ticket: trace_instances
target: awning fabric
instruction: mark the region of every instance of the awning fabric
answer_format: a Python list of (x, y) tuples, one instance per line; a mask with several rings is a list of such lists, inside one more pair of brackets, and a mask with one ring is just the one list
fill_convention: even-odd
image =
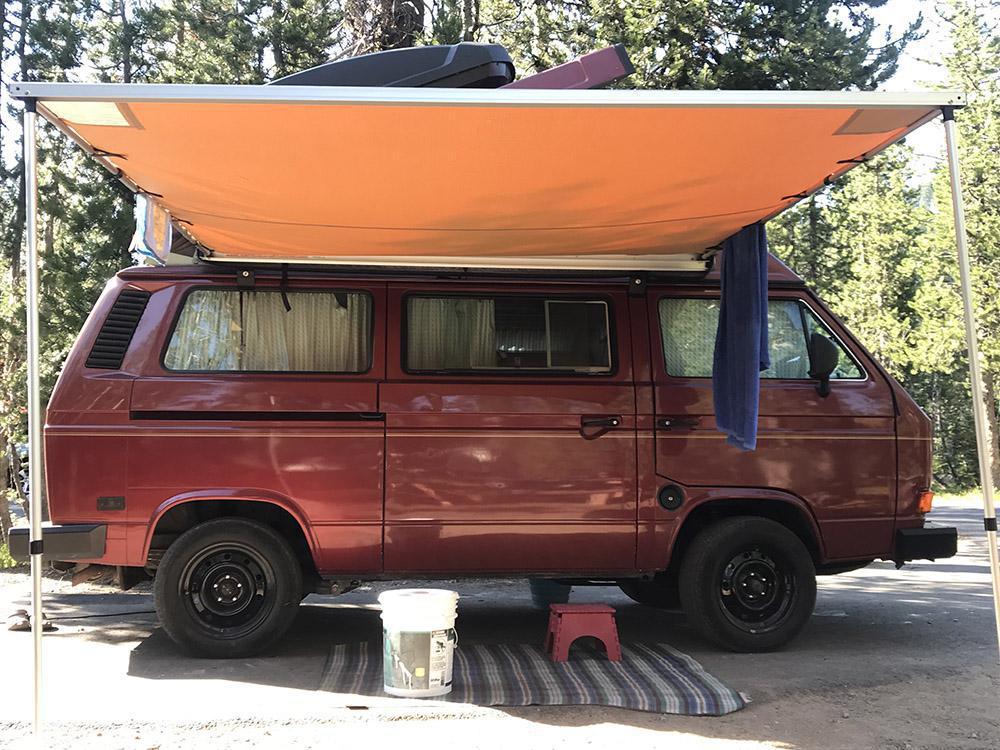
[(670, 256), (697, 257), (747, 225), (771, 217), (937, 114), (942, 106), (961, 105), (963, 96), (955, 93), (554, 91), (54, 84), (19, 83), (10, 87), (13, 97), (36, 99), (40, 113), (169, 210), (181, 230), (215, 256), (273, 260), (455, 258), (473, 261), (478, 258), (603, 258), (633, 263)]

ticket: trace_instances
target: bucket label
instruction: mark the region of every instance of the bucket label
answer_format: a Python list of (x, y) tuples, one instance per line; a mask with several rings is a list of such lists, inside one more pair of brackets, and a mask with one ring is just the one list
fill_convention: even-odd
[(425, 690), (450, 686), (452, 681), (453, 663), (453, 650), (455, 642), (454, 630), (441, 630), (413, 632), (390, 630), (383, 630), (384, 660), (384, 686), (405, 690)]

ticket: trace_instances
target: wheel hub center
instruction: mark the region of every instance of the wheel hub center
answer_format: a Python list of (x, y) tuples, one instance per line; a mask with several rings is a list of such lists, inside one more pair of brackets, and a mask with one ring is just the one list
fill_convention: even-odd
[(760, 623), (780, 614), (789, 593), (788, 586), (777, 564), (767, 555), (757, 548), (736, 555), (725, 567), (721, 580), (720, 593), (723, 605), (734, 619), (747, 625)]
[(244, 588), (243, 584), (230, 574), (223, 574), (213, 585), (213, 593), (217, 602), (225, 604), (233, 604), (237, 602), (242, 595)]
[(199, 583), (193, 593), (202, 607), (210, 614), (222, 617), (231, 617), (241, 613), (249, 607), (254, 600), (260, 598), (262, 578), (253, 562), (246, 558), (229, 554), (224, 554), (205, 561)]

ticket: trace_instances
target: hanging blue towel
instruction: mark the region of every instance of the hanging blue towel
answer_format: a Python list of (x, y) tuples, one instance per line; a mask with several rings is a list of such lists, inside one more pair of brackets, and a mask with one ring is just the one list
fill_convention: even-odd
[(760, 379), (760, 372), (770, 367), (767, 316), (767, 275), (768, 253), (765, 229), (763, 223), (747, 226), (724, 242), (721, 262), (721, 305), (713, 359), (713, 391), (717, 429), (727, 435), (727, 442), (750, 452), (756, 447)]

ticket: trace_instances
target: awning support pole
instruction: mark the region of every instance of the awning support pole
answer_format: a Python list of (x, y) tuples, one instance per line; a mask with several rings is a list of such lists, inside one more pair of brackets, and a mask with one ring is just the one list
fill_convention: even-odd
[(987, 418), (974, 309), (967, 236), (953, 108), (945, 106), (942, 110), (945, 132), (961, 287), (963, 302), (979, 469), (983, 495), (984, 521), (988, 544), (998, 645), (998, 660), (1000, 660), (1000, 561), (998, 557), (996, 513), (991, 467), (990, 448), (987, 431)]
[(41, 436), (43, 416), (41, 411), (39, 357), (39, 271), (37, 221), (37, 157), (35, 100), (25, 100), (23, 120), (23, 133), (25, 192), (25, 227), (26, 245), (25, 274), (26, 278), (28, 430), (29, 460), (30, 557), (32, 586), (32, 608), (31, 625), (34, 653), (33, 708), (33, 728), (36, 736), (41, 730), (42, 668), (42, 557), (43, 549), (41, 520), (43, 487), (42, 468), (43, 461)]

